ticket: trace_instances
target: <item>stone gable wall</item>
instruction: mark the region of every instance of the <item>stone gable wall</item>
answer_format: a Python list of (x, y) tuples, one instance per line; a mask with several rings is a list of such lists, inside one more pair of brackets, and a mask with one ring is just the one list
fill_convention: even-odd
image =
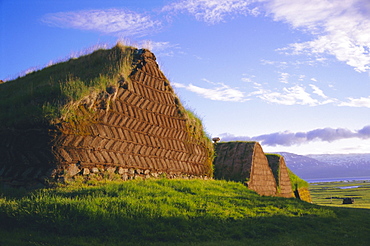
[[(168, 177), (212, 177), (212, 167), (211, 150), (205, 139), (197, 138), (193, 133), (203, 129), (195, 129), (184, 115), (184, 110), (168, 81), (159, 68), (154, 55), (146, 50), (140, 50), (134, 57), (134, 68), (128, 79), (121, 78), (116, 87), (109, 88), (93, 113), (88, 109), (91, 105), (87, 102), (80, 104), (77, 110), (78, 120), (67, 122), (38, 129), (16, 130), (0, 133), (0, 154), (7, 157), (0, 160), (0, 177), (3, 181), (12, 182), (19, 182), (44, 178), (50, 175), (55, 178), (71, 177), (78, 174), (87, 175), (105, 172), (115, 173), (125, 179), (137, 177), (147, 178), (164, 174)], [(32, 171), (40, 174), (30, 175)]]
[(270, 154), (265, 154), (260, 144), (256, 142), (230, 141), (232, 142), (225, 142), (215, 143), (216, 158), (214, 159), (215, 177), (217, 179), (223, 179), (236, 181), (245, 183), (249, 189), (256, 191), (259, 195), (287, 197), (288, 198), (295, 197), (308, 202), (311, 202), (310, 194), (308, 188), (299, 188), (293, 191), (291, 182), (287, 166), (283, 157), (278, 155)]
[(266, 157), (259, 143), (255, 142), (222, 142), (216, 144), (215, 148), (216, 150), (216, 157), (214, 161), (215, 171), (215, 179), (223, 179), (243, 182), (247, 182), (248, 188), (262, 195), (276, 195), (276, 183)]
[(276, 195), (277, 191), (277, 187), (276, 182), (271, 169), (268, 163), (268, 161), (264, 153), (260, 144), (256, 142), (254, 147), (252, 165), (250, 180), (247, 187), (253, 190), (262, 195), (272, 196)]
[(282, 156), (275, 155), (271, 155), (267, 154), (266, 156), (269, 164), (276, 180), (278, 188), (277, 192), (277, 196), (285, 197), (287, 198), (294, 197), (294, 194), (292, 188), (291, 182), (289, 176), (288, 170), (284, 159)]
[(227, 144), (223, 143), (217, 143), (215, 146), (216, 153), (216, 157), (214, 161), (215, 171), (215, 178), (219, 179), (223, 179), (243, 182), (250, 178), (251, 166), (253, 157), (254, 143), (248, 143), (242, 144), (238, 142), (231, 142)]

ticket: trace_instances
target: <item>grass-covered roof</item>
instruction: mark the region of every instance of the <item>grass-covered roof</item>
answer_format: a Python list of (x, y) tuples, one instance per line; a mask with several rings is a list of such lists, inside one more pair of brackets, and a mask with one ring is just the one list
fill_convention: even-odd
[(71, 106), (88, 95), (95, 94), (104, 91), (112, 85), (117, 84), (117, 77), (127, 77), (131, 71), (132, 59), (135, 48), (118, 44), (111, 49), (99, 49), (90, 54), (86, 55), (47, 67), (41, 70), (30, 73), (23, 77), (0, 84), (0, 128), (5, 128), (9, 127), (22, 128), (29, 127), (33, 125), (46, 124), (57, 121), (67, 115), (71, 108)]

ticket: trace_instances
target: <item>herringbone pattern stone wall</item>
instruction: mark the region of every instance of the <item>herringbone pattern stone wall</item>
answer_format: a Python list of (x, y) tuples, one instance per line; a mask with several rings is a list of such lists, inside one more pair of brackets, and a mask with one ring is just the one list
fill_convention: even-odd
[(138, 58), (143, 58), (131, 76), (129, 82), (122, 81), (116, 92), (115, 98), (108, 109), (100, 109), (98, 120), (90, 125), (86, 125), (84, 130), (89, 133), (86, 137), (73, 132), (65, 131), (63, 135), (59, 138), (57, 143), (60, 162), (65, 166), (79, 162), (83, 167), (92, 167), (96, 165), (113, 166), (138, 167), (144, 169), (198, 175), (206, 175), (210, 172), (204, 164), (208, 158), (206, 148), (190, 137), (187, 130), (186, 119), (178, 113), (180, 109), (176, 102), (177, 98), (165, 77), (156, 64), (154, 55), (147, 50)]
[[(190, 176), (207, 177), (212, 176), (212, 161), (210, 155), (211, 150), (207, 145), (207, 140), (194, 136), (194, 127), (189, 119), (184, 116), (184, 110), (167, 79), (158, 67), (154, 54), (147, 50), (137, 50), (134, 56), (133, 69), (128, 79), (121, 78), (115, 87), (109, 88), (103, 95), (103, 99), (94, 103), (95, 111), (88, 110), (91, 104), (82, 102), (77, 109), (78, 121), (63, 122), (57, 125), (49, 126), (49, 129), (36, 129), (31, 137), (19, 130), (0, 138), (1, 154), (8, 157), (0, 163), (3, 177), (15, 179), (19, 176), (9, 175), (9, 169), (16, 169), (25, 177), (30, 167), (39, 170), (41, 166), (47, 166), (48, 170), (53, 167), (50, 163), (54, 164), (54, 171), (57, 176), (95, 173), (105, 171), (109, 171), (121, 175), (125, 179), (141, 176), (145, 178), (163, 173), (171, 177)], [(34, 141), (30, 138), (39, 139), (29, 148), (22, 145), (27, 142)], [(204, 131), (198, 127), (195, 131)], [(15, 161), (20, 165), (14, 166)]]

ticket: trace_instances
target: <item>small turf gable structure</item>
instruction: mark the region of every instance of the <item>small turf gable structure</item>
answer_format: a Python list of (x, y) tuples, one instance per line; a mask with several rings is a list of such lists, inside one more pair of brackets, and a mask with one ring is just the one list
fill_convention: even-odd
[(274, 176), (277, 183), (277, 196), (285, 197), (287, 198), (294, 197), (294, 192), (293, 194), (292, 186), (289, 175), (288, 169), (285, 162), (284, 158), (280, 155), (276, 154), (266, 154), (267, 159)]
[(85, 56), (54, 65), (0, 85), (0, 181), (15, 185), (42, 182), (46, 179), (61, 180), (79, 175), (85, 177), (110, 174), (118, 176), (125, 180), (137, 177), (146, 178), (163, 174), (167, 177), (211, 177), (213, 173), (212, 163), (214, 150), (212, 142), (205, 134), (200, 120), (183, 107), (179, 99), (175, 94), (169, 82), (159, 68), (154, 54), (145, 49), (138, 49), (119, 44), (111, 49), (102, 49)]
[(256, 191), (259, 195), (273, 196), (277, 196), (289, 198), (295, 197), (308, 202), (311, 202), (308, 186), (307, 182), (301, 179), (288, 169), (283, 156), (275, 154), (265, 154), (261, 146), (258, 142), (250, 141), (233, 141), (229, 142), (223, 142), (215, 143), (216, 156), (214, 160), (215, 175), (213, 176), (217, 179), (223, 179), (236, 181), (245, 183), (249, 189)]
[(236, 141), (234, 142), (222, 142), (215, 144), (216, 156), (214, 160), (215, 176), (216, 179), (223, 179), (242, 182), (246, 182), (249, 189), (253, 190), (262, 195), (273, 196), (277, 193), (277, 187), (275, 179), (266, 157), (259, 142), (250, 142)]

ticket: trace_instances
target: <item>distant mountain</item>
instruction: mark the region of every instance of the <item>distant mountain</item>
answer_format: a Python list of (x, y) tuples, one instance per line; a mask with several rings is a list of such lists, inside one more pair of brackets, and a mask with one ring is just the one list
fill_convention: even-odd
[(325, 163), (328, 165), (333, 166), (338, 166), (355, 167), (359, 167), (369, 166), (370, 168), (370, 154), (317, 154), (315, 155), (311, 154), (306, 156)]
[(279, 152), (278, 154), (282, 155), (284, 158), (287, 164), (292, 169), (303, 169), (317, 167), (325, 165), (325, 163), (318, 160), (314, 158), (312, 158), (308, 156), (300, 155), (287, 152)]
[(334, 178), (370, 177), (370, 154), (331, 154), (309, 155), (305, 156), (286, 152), (279, 152), (278, 154), (284, 156), (287, 166), (295, 173), (299, 176), (304, 179)]

